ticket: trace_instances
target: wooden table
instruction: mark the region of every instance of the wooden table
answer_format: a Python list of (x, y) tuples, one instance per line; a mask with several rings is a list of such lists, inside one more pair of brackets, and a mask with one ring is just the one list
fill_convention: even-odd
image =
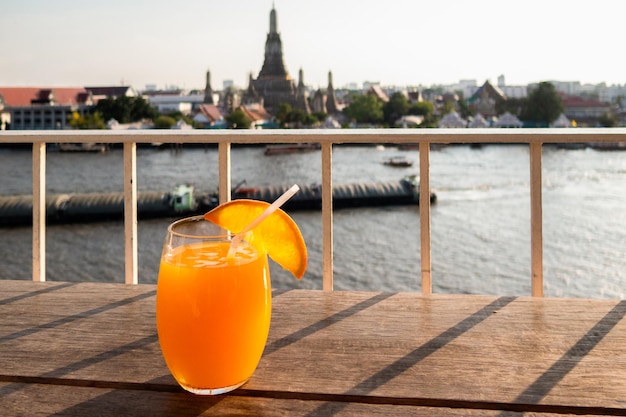
[(465, 295), (423, 295), (407, 293), (328, 292), (303, 290), (275, 291), (271, 331), (262, 361), (251, 380), (233, 393), (215, 397), (194, 396), (179, 389), (161, 357), (155, 325), (155, 285), (128, 286), (121, 284), (0, 281), (0, 416), (189, 416), (212, 415), (259, 416), (480, 416), (501, 416), (582, 414), (589, 415), (626, 415), (626, 301), (554, 299)]

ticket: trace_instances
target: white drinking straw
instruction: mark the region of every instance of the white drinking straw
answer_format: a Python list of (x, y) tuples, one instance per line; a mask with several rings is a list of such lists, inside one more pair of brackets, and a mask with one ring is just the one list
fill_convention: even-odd
[(240, 232), (233, 236), (227, 256), (229, 258), (233, 256), (236, 248), (239, 245), (245, 234), (256, 227), (265, 219), (294, 195), (300, 189), (298, 185), (296, 183), (279, 197), (256, 218)]

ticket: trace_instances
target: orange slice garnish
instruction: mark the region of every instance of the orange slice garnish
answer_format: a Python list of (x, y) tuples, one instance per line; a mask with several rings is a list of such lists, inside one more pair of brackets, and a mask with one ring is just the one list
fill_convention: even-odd
[[(268, 256), (286, 270), (290, 272), (299, 279), (303, 276), (306, 269), (308, 256), (306, 246), (302, 235), (296, 223), (283, 209), (277, 209), (252, 230), (250, 243)], [(241, 231), (260, 215), (270, 204), (262, 201), (246, 199), (237, 199), (220, 205), (205, 214), (203, 218), (235, 234)]]

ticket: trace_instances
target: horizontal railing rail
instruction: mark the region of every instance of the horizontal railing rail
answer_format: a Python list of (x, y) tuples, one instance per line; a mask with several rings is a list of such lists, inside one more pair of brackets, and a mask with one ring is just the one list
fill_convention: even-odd
[(231, 199), (231, 144), (317, 143), (321, 144), (322, 190), (322, 252), (323, 290), (333, 290), (333, 224), (332, 201), (332, 152), (334, 144), (419, 144), (420, 199), (419, 204), (420, 226), (421, 286), (423, 295), (432, 293), (430, 217), (430, 144), (508, 143), (529, 145), (531, 260), (531, 292), (533, 296), (543, 296), (542, 185), (542, 145), (548, 143), (596, 143), (601, 142), (626, 143), (626, 128), (577, 128), (573, 129), (397, 129), (279, 130), (198, 130), (68, 131), (0, 131), (0, 144), (32, 144), (33, 200), (33, 255), (32, 276), (34, 281), (46, 281), (45, 255), (46, 251), (46, 144), (51, 143), (103, 143), (123, 145), (124, 173), (125, 282), (132, 285), (138, 283), (137, 246), (137, 203), (136, 148), (138, 143), (196, 143), (217, 144), (218, 150), (219, 199), (222, 203)]

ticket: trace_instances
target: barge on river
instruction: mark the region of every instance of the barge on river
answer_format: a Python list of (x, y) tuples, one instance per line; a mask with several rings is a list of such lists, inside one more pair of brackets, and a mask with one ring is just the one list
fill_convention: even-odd
[[(124, 199), (123, 193), (112, 193), (64, 194), (49, 194), (46, 199), (46, 221), (51, 224), (85, 222), (123, 219)], [(419, 203), (419, 188), (415, 176), (409, 176), (397, 181), (347, 184), (333, 186), (333, 209), (347, 208), (404, 205), (415, 205)], [(137, 192), (138, 218), (178, 217), (196, 214), (202, 214), (218, 205), (217, 193), (196, 193), (192, 185), (180, 185), (172, 192)], [(32, 195), (19, 195), (17, 196), (0, 196), (0, 226), (4, 227), (32, 225)], [(300, 185), (300, 191), (283, 206), (286, 211), (307, 210), (320, 210), (322, 202), (320, 185)], [(232, 199), (241, 199), (246, 198), (272, 202), (291, 186), (277, 186), (245, 187), (241, 183), (232, 190)], [(436, 195), (433, 191), (430, 196), (431, 203), (436, 202)]]

